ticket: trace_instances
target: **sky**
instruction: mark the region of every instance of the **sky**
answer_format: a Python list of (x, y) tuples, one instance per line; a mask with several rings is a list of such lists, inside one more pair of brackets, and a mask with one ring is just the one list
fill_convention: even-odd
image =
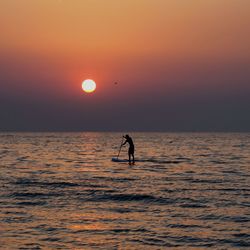
[[(0, 131), (177, 131), (250, 131), (250, 0), (70, 0), (0, 0)], [(97, 85), (96, 91), (90, 95), (82, 91), (81, 84), (84, 79), (93, 79)]]

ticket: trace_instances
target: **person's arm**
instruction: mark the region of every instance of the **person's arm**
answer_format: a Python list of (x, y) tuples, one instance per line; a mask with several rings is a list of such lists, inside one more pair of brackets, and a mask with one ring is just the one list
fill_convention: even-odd
[(123, 146), (127, 143), (127, 139), (126, 141), (120, 146)]

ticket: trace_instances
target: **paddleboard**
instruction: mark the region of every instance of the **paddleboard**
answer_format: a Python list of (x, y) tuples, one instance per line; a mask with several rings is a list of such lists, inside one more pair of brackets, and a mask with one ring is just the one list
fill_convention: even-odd
[(130, 162), (126, 159), (119, 159), (115, 157), (111, 159), (113, 160), (111, 161), (116, 162)]

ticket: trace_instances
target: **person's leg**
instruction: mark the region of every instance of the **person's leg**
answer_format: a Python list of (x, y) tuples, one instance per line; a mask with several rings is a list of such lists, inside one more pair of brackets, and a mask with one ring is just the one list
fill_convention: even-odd
[(129, 152), (129, 165), (131, 162), (131, 154)]
[(133, 152), (132, 156), (133, 160), (133, 165), (135, 163), (134, 154)]

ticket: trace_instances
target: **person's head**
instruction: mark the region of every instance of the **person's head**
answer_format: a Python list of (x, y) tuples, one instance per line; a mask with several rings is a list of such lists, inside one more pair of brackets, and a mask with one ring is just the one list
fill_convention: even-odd
[(126, 133), (125, 138), (128, 139), (129, 137), (128, 133), (127, 135)]

